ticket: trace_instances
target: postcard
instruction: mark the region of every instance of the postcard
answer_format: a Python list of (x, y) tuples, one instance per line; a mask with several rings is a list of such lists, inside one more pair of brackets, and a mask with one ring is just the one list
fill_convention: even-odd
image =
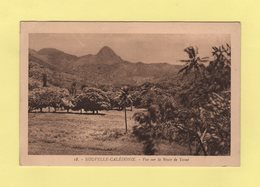
[(240, 23), (236, 22), (21, 22), (20, 35), (20, 165), (51, 166), (240, 166)]

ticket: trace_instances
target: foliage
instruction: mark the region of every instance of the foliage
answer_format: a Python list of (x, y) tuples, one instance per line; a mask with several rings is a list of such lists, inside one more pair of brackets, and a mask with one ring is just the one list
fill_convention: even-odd
[(62, 99), (63, 99), (69, 96), (69, 93), (67, 89), (65, 89), (57, 87), (44, 87), (40, 88), (36, 88), (29, 92), (29, 111), (36, 110), (34, 109), (39, 109), (42, 111), (43, 108), (49, 107), (53, 107), (55, 110), (62, 105)]
[(161, 139), (165, 139), (166, 136), (165, 131), (165, 125), (168, 119), (173, 119), (174, 117), (173, 112), (171, 111), (175, 111), (176, 107), (176, 103), (173, 98), (163, 98), (160, 103), (156, 105), (152, 104), (149, 106), (147, 111), (135, 113), (133, 117), (138, 124), (133, 127), (133, 134), (137, 137), (139, 141), (143, 142), (144, 146), (143, 148), (144, 152), (144, 154), (149, 155), (153, 155), (156, 153), (157, 149), (158, 143)]
[(206, 62), (205, 58), (201, 59), (198, 55), (198, 48), (196, 47), (191, 46), (184, 49), (184, 51), (188, 54), (189, 60), (182, 60), (182, 62), (187, 62), (187, 63), (183, 68), (179, 70), (179, 73), (187, 74), (193, 71), (194, 71), (196, 76), (197, 76), (198, 73), (203, 71), (205, 68), (205, 66), (200, 62)]
[[(227, 43), (227, 47), (222, 46), (218, 48), (217, 47), (213, 47), (212, 55), (214, 60), (210, 61), (208, 66), (199, 74), (197, 76), (195, 80), (193, 77), (190, 77), (191, 72), (187, 76), (186, 74), (186, 78), (193, 81), (183, 81), (181, 86), (179, 88), (178, 100), (186, 107), (202, 106), (208, 103), (209, 99), (209, 95), (214, 92), (216, 93), (231, 89), (230, 88), (231, 74), (231, 56), (230, 47)], [(197, 69), (194, 66), (193, 69)]]
[[(157, 149), (161, 140), (166, 140), (170, 142), (176, 142), (187, 147), (191, 155), (226, 155), (230, 154), (231, 125), (231, 106), (230, 102), (231, 98), (230, 88), (231, 76), (231, 47), (227, 44), (224, 46), (216, 47), (212, 47), (212, 57), (200, 57), (197, 47), (188, 47), (183, 50), (188, 54), (188, 59), (182, 61), (187, 63), (184, 67), (180, 69), (178, 77), (174, 76), (174, 84), (166, 81), (162, 83), (146, 83), (140, 86), (132, 87), (126, 86), (121, 88), (102, 85), (101, 89), (88, 87), (80, 82), (76, 79), (69, 79), (70, 81), (66, 83), (69, 90), (63, 88), (51, 86), (58, 81), (53, 81), (54, 74), (51, 70), (47, 70), (39, 65), (29, 63), (29, 111), (51, 107), (56, 111), (56, 108), (63, 107), (68, 113), (70, 109), (77, 110), (82, 110), (95, 112), (117, 108), (125, 112), (125, 127), (127, 133), (127, 107), (133, 106), (141, 108), (146, 108), (146, 111), (135, 113), (133, 117), (137, 123), (133, 129), (133, 133), (139, 141), (143, 143), (144, 154), (149, 155), (156, 154)], [(77, 82), (81, 85), (81, 90), (77, 90)], [(63, 76), (61, 73), (55, 76)]]
[(38, 88), (42, 87), (42, 83), (39, 81), (35, 79), (31, 78), (29, 78), (29, 89), (30, 91), (36, 88)]
[[(69, 90), (70, 94), (73, 96), (75, 96), (77, 91), (76, 87), (77, 85), (76, 81), (75, 83), (74, 81), (71, 85), (70, 89)], [(84, 88), (86, 87), (82, 87), (82, 91)]]
[(76, 81), (77, 83), (82, 84), (83, 80), (76, 75), (75, 75), (65, 72), (56, 71), (55, 69), (46, 67), (46, 66), (40, 64), (33, 60), (30, 60), (29, 63), (29, 79), (33, 79), (39, 81), (41, 84), (41, 88), (43, 85), (43, 76), (44, 74), (47, 76), (48, 80), (47, 86), (51, 87), (52, 86), (65, 88), (70, 89), (72, 83)]
[[(141, 92), (148, 98), (153, 98), (152, 101), (145, 103), (148, 109), (146, 113), (138, 113), (134, 115), (135, 119), (138, 123), (134, 128), (134, 133), (140, 141), (144, 142), (144, 153), (155, 154), (156, 141), (159, 141), (164, 138), (170, 142), (174, 141), (180, 144), (187, 146), (191, 154), (198, 155), (198, 154), (211, 155), (226, 155), (230, 154), (230, 120), (231, 112), (230, 101), (231, 93), (230, 95), (231, 61), (231, 50), (228, 44), (226, 46), (214, 47), (212, 53), (213, 60), (206, 66), (202, 63), (206, 62), (208, 58), (204, 58), (200, 59), (197, 48), (193, 47), (189, 47), (184, 50), (189, 55), (189, 60), (182, 60), (188, 63), (178, 72), (184, 76), (181, 79), (176, 96), (176, 101), (170, 97), (164, 89), (160, 94), (160, 88), (152, 87)], [(151, 91), (155, 93), (153, 95)]]
[(66, 110), (67, 110), (68, 113), (70, 109), (74, 109), (75, 107), (75, 105), (73, 103), (73, 98), (70, 96), (65, 96), (67, 97), (63, 97), (61, 100), (61, 107), (62, 107)]
[(97, 112), (100, 110), (108, 110), (110, 107), (110, 101), (106, 93), (99, 89), (95, 88), (89, 88), (85, 87), (82, 91), (82, 93), (81, 93), (76, 96), (74, 101), (76, 110), (77, 109), (83, 109), (86, 111), (93, 111), (94, 114), (95, 110)]
[(152, 104), (160, 103), (161, 100), (173, 96), (169, 93), (168, 93), (166, 89), (163, 89), (161, 88), (157, 85), (149, 83), (145, 83), (147, 84), (144, 84), (139, 88), (132, 94), (133, 100), (133, 105), (138, 108), (147, 108)]
[(109, 97), (111, 108), (112, 109), (118, 108), (116, 109), (121, 110), (122, 110), (122, 106), (119, 104), (121, 104), (120, 101), (120, 91), (118, 90), (112, 90), (114, 91), (110, 91), (106, 92), (108, 97)]
[(129, 91), (129, 87), (125, 86), (126, 87), (122, 87), (118, 93), (116, 97), (116, 100), (118, 100), (119, 107), (120, 105), (123, 109), (124, 108), (128, 107), (132, 105), (132, 97)]

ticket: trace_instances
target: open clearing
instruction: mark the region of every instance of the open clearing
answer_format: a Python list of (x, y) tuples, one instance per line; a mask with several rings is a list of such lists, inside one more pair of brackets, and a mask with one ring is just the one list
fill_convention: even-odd
[[(135, 122), (132, 118), (133, 114), (139, 110), (135, 109), (127, 112), (128, 124), (128, 133), (124, 134), (125, 130), (124, 119), (124, 112), (115, 110), (103, 111), (99, 115), (60, 112), (54, 113), (29, 113), (29, 130), (28, 134), (29, 142), (29, 146), (28, 150), (30, 155), (143, 155), (143, 146), (132, 134), (132, 128)], [(189, 155), (187, 148), (186, 148), (176, 144), (165, 143), (159, 143), (159, 148), (157, 154), (162, 155)]]

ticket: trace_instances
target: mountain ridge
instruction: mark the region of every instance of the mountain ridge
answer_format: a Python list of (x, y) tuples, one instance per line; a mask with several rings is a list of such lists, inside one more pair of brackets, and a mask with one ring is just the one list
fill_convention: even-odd
[(50, 69), (55, 72), (60, 72), (70, 74), (77, 77), (87, 84), (104, 84), (108, 85), (119, 84), (141, 84), (145, 82), (155, 82), (159, 80), (168, 76), (175, 75), (178, 70), (181, 66), (164, 63), (158, 63), (130, 62), (123, 59), (119, 56), (108, 46), (104, 46), (95, 54), (89, 54), (81, 56), (72, 55), (58, 49), (52, 48), (43, 48), (37, 51), (33, 49), (29, 49), (29, 61), (32, 63), (37, 63), (46, 68)]

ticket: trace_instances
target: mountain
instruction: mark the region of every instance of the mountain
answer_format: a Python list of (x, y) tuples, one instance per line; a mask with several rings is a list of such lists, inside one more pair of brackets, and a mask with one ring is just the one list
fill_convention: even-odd
[(45, 48), (38, 51), (31, 49), (29, 49), (29, 55), (28, 53), (29, 61), (29, 88), (34, 86), (32, 85), (36, 83), (39, 85), (41, 85), (43, 74), (47, 74), (48, 85), (52, 85), (57, 86), (69, 88), (73, 82), (83, 83), (81, 82), (83, 81), (79, 76), (68, 73), (67, 74), (66, 70), (70, 63), (71, 63), (79, 57), (76, 57), (76, 56), (68, 54), (65, 53), (56, 49), (49, 48)]
[[(40, 59), (48, 64), (52, 66), (58, 70), (59, 70), (63, 71), (67, 69), (67, 68), (70, 64), (78, 59), (78, 57), (74, 55), (68, 54), (62, 51), (52, 48), (44, 48), (38, 51), (34, 51), (34, 55), (39, 59)], [(36, 52), (36, 55), (35, 53)]]
[(80, 84), (95, 85), (124, 85), (122, 84), (137, 85), (142, 84), (145, 82), (157, 82), (168, 77), (174, 76), (180, 68), (180, 66), (172, 65), (165, 63), (158, 63), (148, 64), (140, 62), (134, 63), (124, 60), (119, 56), (108, 46), (104, 46), (103, 48), (99, 50), (97, 54), (90, 54), (79, 57), (64, 52), (56, 49), (50, 48), (45, 48), (38, 51), (30, 49), (29, 52), (29, 61), (32, 63), (36, 63), (45, 68), (57, 73), (63, 73), (63, 77), (65, 76), (68, 81), (71, 82), (73, 81), (69, 79), (75, 79), (75, 81), (80, 81)]
[(106, 46), (105, 46), (95, 55), (91, 55), (91, 54), (80, 57), (73, 63), (71, 68), (76, 70), (77, 69), (81, 68), (85, 66), (87, 66), (91, 64), (97, 65), (98, 64), (104, 64), (111, 65), (120, 63), (124, 62), (112, 49)]
[(37, 53), (39, 52), (35, 51), (37, 50), (29, 49), (29, 65), (31, 64), (30, 62), (32, 62), (36, 63), (45, 68), (47, 68), (53, 70), (57, 70), (56, 66), (53, 65), (49, 63), (45, 57)]
[(123, 61), (120, 56), (116, 55), (116, 54), (112, 49), (107, 46), (105, 46), (97, 53), (96, 58), (97, 62), (101, 63), (110, 64), (120, 63), (123, 62)]

